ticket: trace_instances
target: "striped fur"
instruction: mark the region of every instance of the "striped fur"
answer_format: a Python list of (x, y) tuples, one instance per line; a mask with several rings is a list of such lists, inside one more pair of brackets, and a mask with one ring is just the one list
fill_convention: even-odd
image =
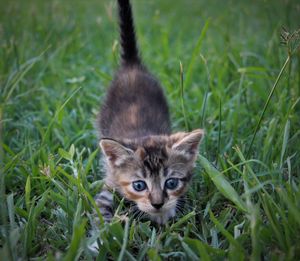
[[(171, 134), (171, 127), (168, 106), (162, 89), (159, 83), (141, 62), (136, 42), (132, 12), (129, 0), (118, 0), (121, 50), (121, 65), (112, 82), (99, 114), (98, 121), (101, 139), (100, 144), (103, 153), (106, 189), (96, 195), (95, 201), (107, 223), (113, 216), (113, 198), (109, 190), (113, 190), (132, 203), (150, 219), (162, 225), (176, 215), (176, 209), (182, 197), (187, 190), (198, 151), (198, 147), (203, 135), (203, 130), (199, 129), (188, 133), (182, 132)], [(136, 182), (144, 184), (143, 190), (137, 190), (135, 186)], [(169, 184), (177, 185), (171, 188)]]

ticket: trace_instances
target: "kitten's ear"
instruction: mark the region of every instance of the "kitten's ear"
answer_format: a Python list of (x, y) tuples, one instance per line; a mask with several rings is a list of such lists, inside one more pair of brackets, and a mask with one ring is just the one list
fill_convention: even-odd
[(181, 132), (173, 134), (170, 137), (172, 145), (172, 150), (174, 150), (178, 152), (187, 158), (187, 159), (192, 161), (195, 160), (198, 154), (198, 147), (204, 135), (204, 130), (202, 129), (197, 129), (195, 130), (187, 133)]
[(107, 160), (112, 166), (116, 166), (117, 167), (123, 164), (128, 158), (132, 157), (134, 153), (131, 149), (127, 148), (118, 142), (114, 140), (108, 139), (101, 139), (99, 144)]

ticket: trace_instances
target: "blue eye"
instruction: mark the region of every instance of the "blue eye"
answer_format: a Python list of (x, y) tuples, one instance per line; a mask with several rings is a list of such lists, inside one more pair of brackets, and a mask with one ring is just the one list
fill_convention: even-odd
[(136, 191), (142, 191), (146, 189), (147, 187), (146, 183), (144, 181), (138, 180), (140, 181), (135, 181), (132, 183), (133, 187)]
[(170, 178), (166, 180), (165, 185), (166, 188), (172, 190), (176, 188), (178, 186), (179, 182), (178, 178)]

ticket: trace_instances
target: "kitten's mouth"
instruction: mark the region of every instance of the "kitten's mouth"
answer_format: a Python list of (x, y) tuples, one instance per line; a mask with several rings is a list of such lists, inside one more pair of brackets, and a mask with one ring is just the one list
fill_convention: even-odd
[(170, 210), (160, 209), (158, 210), (154, 210), (150, 212), (148, 212), (150, 219), (159, 224), (164, 224), (171, 218), (175, 216), (175, 210)]
[(162, 209), (154, 209), (152, 210), (148, 213), (154, 216), (160, 216), (166, 212), (166, 210)]
[(162, 213), (164, 211), (160, 210), (154, 209), (156, 210), (152, 210), (151, 213), (158, 214)]

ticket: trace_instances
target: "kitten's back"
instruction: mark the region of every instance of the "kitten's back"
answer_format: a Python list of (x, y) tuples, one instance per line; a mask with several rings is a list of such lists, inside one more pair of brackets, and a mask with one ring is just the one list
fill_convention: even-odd
[(163, 92), (156, 79), (145, 70), (138, 67), (134, 67), (123, 67), (117, 74), (109, 90), (100, 115), (100, 126), (101, 136), (119, 139), (127, 138), (129, 139), (152, 135), (170, 134), (170, 124), (168, 108)]
[(167, 103), (162, 90), (157, 80), (150, 74), (142, 63), (138, 51), (136, 41), (131, 8), (129, 0), (118, 0), (119, 8), (121, 48), (121, 68), (116, 74), (114, 79), (110, 87), (102, 108), (100, 114), (99, 125), (100, 123), (100, 133), (102, 137), (108, 137), (118, 139), (129, 139), (142, 137), (150, 135), (155, 135), (170, 134), (170, 121)]

